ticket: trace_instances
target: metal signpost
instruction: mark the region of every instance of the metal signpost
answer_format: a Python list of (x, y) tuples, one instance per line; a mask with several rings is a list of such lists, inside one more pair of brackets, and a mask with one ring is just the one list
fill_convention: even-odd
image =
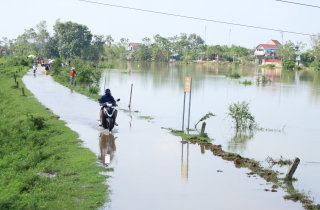
[(191, 100), (191, 95), (192, 81), (192, 77), (186, 77), (185, 80), (185, 85), (184, 96), (183, 111), (182, 128), (182, 132), (184, 129), (184, 121), (185, 107), (185, 103), (186, 93), (190, 93), (189, 100), (189, 104), (188, 121), (188, 128), (189, 130), (190, 116)]

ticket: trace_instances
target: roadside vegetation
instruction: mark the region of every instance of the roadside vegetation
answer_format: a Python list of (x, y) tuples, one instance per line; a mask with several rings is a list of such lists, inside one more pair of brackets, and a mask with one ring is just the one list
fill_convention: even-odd
[[(32, 94), (23, 84), (22, 78), (30, 67), (31, 59), (25, 60), (21, 58), (9, 57), (1, 57), (0, 62), (0, 149), (0, 209), (97, 209), (107, 200), (108, 190), (108, 186), (104, 184), (107, 176), (99, 174), (99, 172), (110, 170), (98, 165), (96, 156), (88, 149), (81, 146), (81, 142), (77, 133), (65, 126), (65, 122), (61, 121), (34, 98)], [(19, 87), (15, 83), (13, 74), (15, 74)], [(22, 95), (22, 88), (23, 86), (25, 95)]]
[(70, 88), (91, 98), (96, 99), (100, 98), (99, 94), (100, 90), (99, 82), (101, 77), (101, 71), (97, 69), (94, 63), (88, 62), (85, 66), (82, 60), (76, 59), (72, 60), (72, 65), (68, 67), (61, 66), (61, 59), (56, 59), (53, 63), (51, 69), (51, 75), (55, 81), (65, 86), (70, 86), (70, 72), (72, 67), (75, 67), (76, 71), (74, 86), (71, 86)]

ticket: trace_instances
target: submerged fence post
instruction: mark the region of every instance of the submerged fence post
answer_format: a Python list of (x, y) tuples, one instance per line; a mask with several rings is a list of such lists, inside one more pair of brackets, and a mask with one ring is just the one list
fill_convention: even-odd
[(285, 177), (285, 178), (290, 179), (294, 176), (293, 175), (295, 172), (300, 162), (300, 159), (296, 157), (293, 161), (289, 168)]
[(128, 105), (129, 109), (131, 106), (131, 102), (132, 94), (133, 84), (131, 84), (131, 91), (130, 96), (129, 107)]
[(24, 91), (24, 87), (22, 87), (22, 95), (24, 96), (25, 95)]
[(201, 133), (199, 134), (204, 135), (206, 124), (206, 122), (203, 122), (202, 125), (201, 129)]
[(14, 73), (14, 78), (16, 84), (16, 77)]
[(19, 84), (17, 80), (16, 84), (17, 88), (19, 88)]

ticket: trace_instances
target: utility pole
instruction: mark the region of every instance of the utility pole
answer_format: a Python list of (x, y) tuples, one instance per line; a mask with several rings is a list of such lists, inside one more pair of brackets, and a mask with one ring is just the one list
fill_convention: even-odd
[(205, 45), (206, 43), (206, 30), (207, 26), (205, 26)]
[(230, 38), (231, 34), (231, 30), (230, 28), (229, 35), (229, 49), (230, 47)]
[[(283, 44), (283, 31), (281, 31), (282, 39), (282, 46)], [(283, 62), (283, 55), (281, 55), (281, 62)]]

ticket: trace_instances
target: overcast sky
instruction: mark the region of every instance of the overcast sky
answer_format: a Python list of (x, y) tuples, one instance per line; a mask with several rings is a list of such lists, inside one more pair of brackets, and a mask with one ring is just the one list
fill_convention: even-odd
[[(127, 38), (131, 42), (140, 42), (143, 37), (152, 37), (157, 34), (165, 37), (169, 37), (183, 33), (196, 33), (205, 39), (205, 26), (207, 26), (206, 43), (210, 44), (229, 45), (229, 32), (231, 28), (231, 44), (239, 45), (251, 48), (259, 44), (265, 43), (271, 39), (282, 41), (281, 32), (276, 32), (230, 25), (149, 13), (87, 3), (76, 0), (56, 0), (52, 1), (40, 0), (2, 0), (0, 4), (1, 10), (0, 37), (14, 38), (23, 33), (25, 29), (34, 28), (39, 21), (46, 20), (49, 32), (53, 35), (53, 24), (60, 17), (62, 22), (71, 21), (87, 25), (93, 34), (112, 35), (118, 42), (120, 38)], [(201, 18), (249, 25), (310, 34), (320, 33), (320, 8), (315, 8), (284, 3), (273, 0), (200, 0), (195, 1), (169, 0), (154, 1), (146, 0), (90, 0), (92, 1), (151, 10)], [(294, 42), (301, 41), (309, 44), (309, 36), (297, 35), (284, 33), (284, 41), (290, 40)], [(320, 0), (288, 0), (296, 2), (320, 6)]]

